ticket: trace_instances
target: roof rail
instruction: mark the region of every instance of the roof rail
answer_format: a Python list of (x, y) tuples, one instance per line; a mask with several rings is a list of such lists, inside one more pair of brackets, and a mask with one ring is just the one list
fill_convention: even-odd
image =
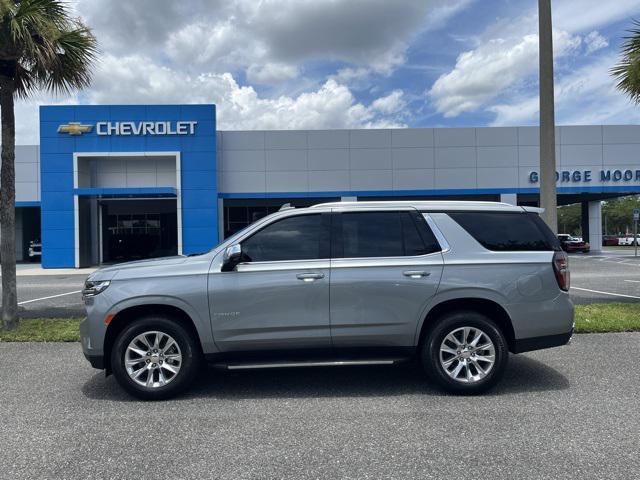
[(296, 208), (289, 203), (284, 203), (286, 204), (283, 204), (279, 210), (279, 211), (283, 211), (293, 209), (295, 209)]

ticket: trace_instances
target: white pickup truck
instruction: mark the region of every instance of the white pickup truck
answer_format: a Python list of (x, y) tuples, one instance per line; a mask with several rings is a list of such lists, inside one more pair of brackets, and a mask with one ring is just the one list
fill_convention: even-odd
[[(634, 245), (633, 236), (629, 236), (625, 237), (620, 237), (618, 240), (618, 244), (621, 246), (630, 246)], [(640, 236), (639, 234), (636, 238), (636, 244), (640, 245)]]

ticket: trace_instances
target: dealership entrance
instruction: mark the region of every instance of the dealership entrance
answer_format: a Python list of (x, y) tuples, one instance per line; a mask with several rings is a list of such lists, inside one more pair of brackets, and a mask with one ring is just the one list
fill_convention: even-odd
[(156, 200), (106, 200), (100, 202), (100, 206), (102, 218), (102, 256), (101, 263), (110, 263), (166, 256), (177, 255), (178, 251), (177, 230), (177, 208), (175, 199), (160, 199)]
[(79, 198), (79, 263), (81, 267), (93, 265), (114, 263), (175, 255), (179, 254), (177, 200), (173, 198), (153, 198), (127, 199)]

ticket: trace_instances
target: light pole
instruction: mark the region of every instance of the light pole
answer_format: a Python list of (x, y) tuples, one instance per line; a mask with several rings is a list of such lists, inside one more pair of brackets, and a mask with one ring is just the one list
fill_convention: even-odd
[(555, 138), (554, 91), (552, 21), (551, 6), (551, 0), (538, 0), (539, 14), (539, 79), (540, 89), (539, 93), (540, 103), (540, 206), (546, 210), (541, 216), (554, 233), (557, 233), (557, 208)]

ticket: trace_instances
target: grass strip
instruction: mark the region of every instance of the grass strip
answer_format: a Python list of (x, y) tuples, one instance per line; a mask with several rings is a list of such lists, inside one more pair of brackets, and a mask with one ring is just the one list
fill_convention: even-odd
[(575, 312), (576, 333), (595, 333), (618, 332), (640, 331), (640, 303), (601, 303), (603, 304), (576, 305)]
[(80, 318), (36, 318), (34, 319), (21, 319), (18, 328), (12, 331), (0, 330), (0, 341), (7, 342), (76, 342), (80, 340), (79, 329)]

